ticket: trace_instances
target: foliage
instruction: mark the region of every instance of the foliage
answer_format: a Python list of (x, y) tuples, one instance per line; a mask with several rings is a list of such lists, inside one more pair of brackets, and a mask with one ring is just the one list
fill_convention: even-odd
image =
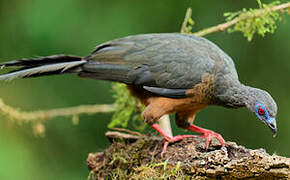
[(188, 19), (188, 25), (185, 27), (184, 32), (185, 33), (191, 32), (192, 28), (195, 23), (191, 17)]
[(140, 131), (144, 130), (146, 126), (145, 125), (142, 121), (140, 114), (144, 109), (144, 107), (135, 97), (131, 96), (128, 89), (127, 89), (125, 84), (117, 83), (113, 83), (112, 87), (114, 95), (113, 96), (115, 100), (115, 111), (112, 120), (108, 126), (110, 128), (116, 127), (119, 126), (124, 127), (128, 127), (128, 123), (132, 121), (134, 128), (140, 130)]
[(281, 14), (282, 16), (283, 11), (275, 11), (271, 9), (276, 5), (280, 4), (280, 1), (275, 1), (269, 4), (265, 4), (263, 3), (259, 0), (257, 0), (258, 6), (259, 4), (259, 9), (251, 9), (253, 8), (248, 9), (244, 8), (240, 11), (236, 12), (230, 12), (224, 13), (225, 18), (226, 16), (226, 21), (228, 22), (233, 20), (242, 19), (242, 20), (235, 24), (234, 27), (228, 29), (228, 32), (233, 32), (238, 31), (242, 32), (245, 37), (247, 37), (248, 41), (251, 41), (253, 37), (256, 33), (264, 37), (266, 33), (274, 33), (275, 29), (277, 28), (276, 23), (277, 20), (281, 20), (282, 19)]

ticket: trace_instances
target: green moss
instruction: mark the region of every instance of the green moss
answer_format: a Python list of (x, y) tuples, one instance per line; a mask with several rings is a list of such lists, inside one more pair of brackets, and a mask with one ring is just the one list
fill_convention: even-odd
[(131, 96), (125, 84), (117, 83), (113, 83), (112, 87), (114, 95), (113, 96), (115, 100), (114, 104), (115, 106), (115, 111), (112, 120), (108, 126), (110, 127), (108, 128), (119, 127), (128, 127), (129, 121), (132, 126), (132, 127), (137, 130), (142, 131), (144, 130), (146, 126), (143, 122), (140, 115), (141, 113), (144, 109), (144, 107), (135, 97)]
[(91, 153), (88, 158), (88, 166), (92, 171), (90, 174), (91, 179), (181, 179), (244, 179), (248, 178), (261, 179), (287, 179), (289, 174), (287, 162), (287, 158), (278, 156), (271, 156), (262, 149), (251, 150), (232, 142), (227, 142), (226, 147), (222, 148), (218, 141), (213, 141), (209, 149), (205, 150), (205, 139), (201, 137), (187, 139), (171, 144), (163, 157), (161, 156), (164, 140), (153, 136), (140, 136), (134, 143), (131, 138), (127, 139), (123, 135), (119, 135), (120, 139), (116, 139), (109, 148), (101, 152), (95, 153)]
[(140, 139), (131, 146), (126, 145), (126, 143), (120, 142), (114, 142), (115, 145), (106, 150), (105, 154), (111, 154), (104, 159), (102, 168), (92, 170), (89, 175), (89, 179), (95, 180), (100, 178), (113, 179), (181, 179), (189, 179), (193, 176), (186, 175), (182, 172), (185, 170), (181, 168), (181, 162), (178, 162), (174, 165), (168, 163), (168, 159), (161, 162), (153, 157), (148, 160), (148, 149), (152, 148), (148, 146), (148, 140), (144, 139)]

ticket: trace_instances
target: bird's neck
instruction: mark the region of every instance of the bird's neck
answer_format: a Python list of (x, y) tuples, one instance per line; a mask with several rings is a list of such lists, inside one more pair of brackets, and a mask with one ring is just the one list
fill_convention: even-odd
[(247, 86), (239, 82), (236, 83), (232, 83), (227, 86), (226, 87), (224, 91), (219, 93), (219, 94), (217, 97), (219, 105), (220, 105), (231, 108), (235, 108), (248, 106), (252, 104), (254, 98), (253, 95), (255, 93), (251, 93), (257, 89), (249, 86)]

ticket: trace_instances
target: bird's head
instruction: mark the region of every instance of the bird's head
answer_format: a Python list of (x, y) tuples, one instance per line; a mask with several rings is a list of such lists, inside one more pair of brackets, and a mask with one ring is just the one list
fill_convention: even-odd
[(266, 124), (269, 127), (273, 134), (275, 136), (277, 132), (276, 122), (277, 106), (274, 100), (269, 93), (263, 90), (254, 88), (250, 90), (249, 100), (247, 104), (246, 105), (248, 109), (256, 115), (256, 117)]

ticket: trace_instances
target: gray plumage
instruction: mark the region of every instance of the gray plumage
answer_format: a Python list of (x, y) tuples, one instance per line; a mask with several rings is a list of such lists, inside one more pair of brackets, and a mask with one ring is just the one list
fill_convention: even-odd
[(62, 55), (51, 55), (53, 56), (42, 57), (27, 59), (23, 59), (11, 61), (4, 63), (1, 64), (1, 69), (8, 67), (10, 67), (19, 68), (6, 74), (4, 74), (0, 75), (0, 80), (4, 81), (8, 81), (19, 78), (36, 77), (46, 75), (60, 74), (69, 73), (73, 73), (78, 72), (81, 70), (77, 68), (86, 62), (86, 61), (81, 59), (81, 58), (76, 56)]
[[(120, 70), (127, 69), (127, 71), (122, 71), (127, 78), (125, 83), (130, 84), (152, 86), (176, 89), (189, 89), (201, 81), (201, 78), (204, 73), (213, 73), (214, 68), (218, 62), (224, 63), (222, 73), (229, 73), (233, 79), (238, 79), (238, 77), (234, 67), (234, 64), (230, 57), (227, 55), (214, 44), (206, 39), (199, 37), (174, 33), (168, 34), (151, 34), (131, 36), (107, 42), (98, 46), (96, 51), (89, 56), (84, 58), (89, 62), (82, 67), (85, 72), (98, 71), (110, 71), (112, 67), (111, 65), (117, 64), (120, 68)], [(95, 63), (108, 65), (107, 69), (102, 66), (91, 66)]]
[(265, 106), (271, 118), (275, 118), (277, 113), (277, 105), (271, 96), (265, 91), (240, 84), (234, 63), (231, 58), (216, 45), (205, 38), (189, 35), (174, 33), (168, 33), (166, 34), (150, 34), (130, 36), (110, 41), (97, 46), (95, 51), (90, 55), (84, 58), (63, 55), (13, 61), (2, 64), (2, 67), (18, 67), (19, 69), (10, 73), (0, 75), (0, 80), (11, 80), (16, 78), (40, 76), (45, 75), (69, 73), (78, 73), (78, 76), (96, 79), (122, 82), (134, 86), (142, 87), (145, 91), (150, 92), (156, 95), (172, 98), (185, 98), (191, 96), (202, 96), (200, 103), (212, 105), (219, 105), (233, 108), (246, 106), (252, 112), (257, 114), (257, 103)]
[(37, 67), (33, 67), (26, 69), (21, 70), (19, 71), (15, 71), (8, 74), (5, 74), (0, 76), (0, 80), (10, 81), (11, 80), (19, 78), (22, 78), (45, 75), (52, 74), (50, 73), (55, 72), (58, 74), (65, 73), (70, 70), (71, 70), (75, 67), (76, 67), (85, 63), (87, 61), (82, 60), (81, 61), (73, 62), (58, 63), (45, 65)]

